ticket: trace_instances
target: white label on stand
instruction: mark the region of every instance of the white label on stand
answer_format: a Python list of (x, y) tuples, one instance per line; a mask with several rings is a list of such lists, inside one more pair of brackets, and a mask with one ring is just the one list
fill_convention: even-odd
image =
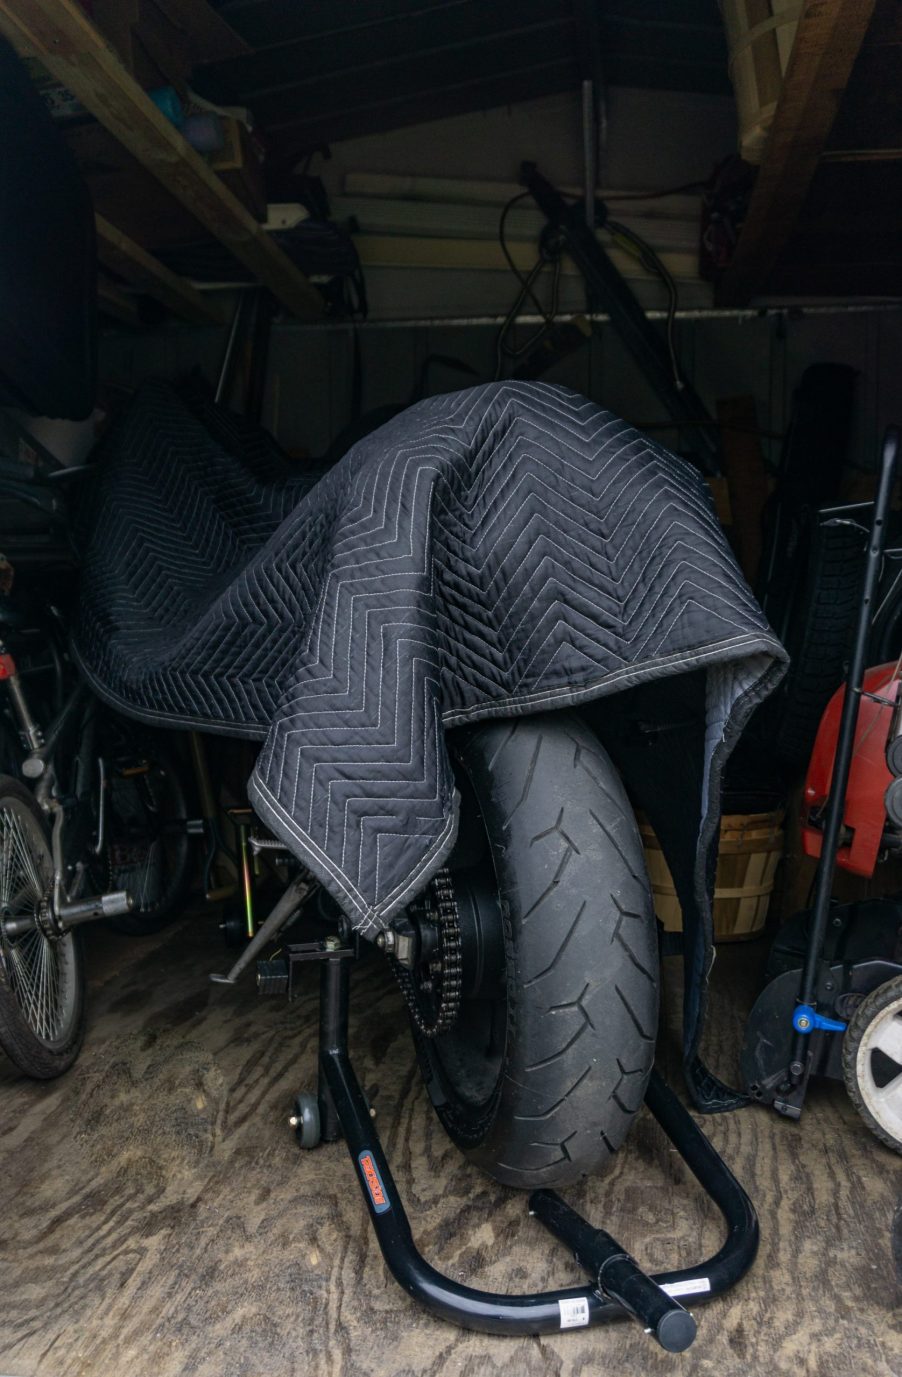
[(692, 1280), (680, 1281), (664, 1284), (661, 1289), (672, 1297), (699, 1294), (710, 1292), (711, 1286), (709, 1278), (703, 1277)]
[(588, 1300), (583, 1297), (562, 1299), (558, 1301), (560, 1316), (560, 1329), (565, 1329), (589, 1325), (589, 1309)]

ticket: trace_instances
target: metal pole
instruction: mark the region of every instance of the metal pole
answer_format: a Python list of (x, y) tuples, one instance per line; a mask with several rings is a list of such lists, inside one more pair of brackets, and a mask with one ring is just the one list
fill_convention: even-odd
[[(801, 1004), (810, 1005), (816, 1001), (818, 971), (828, 919), (836, 857), (839, 846), (861, 696), (873, 603), (880, 575), (899, 447), (899, 430), (890, 426), (884, 435), (879, 478), (869, 538), (863, 590), (848, 673), (825, 821), (807, 950), (797, 1000)], [(807, 1052), (806, 1034), (797, 1032), (794, 1037), (790, 1076), (792, 1084), (797, 1085), (804, 1078)]]
[(214, 398), (216, 403), (227, 403), (234, 373), (235, 358), (241, 326), (246, 312), (253, 298), (243, 290), (238, 298), (231, 321), (218, 377)]
[(595, 191), (597, 179), (596, 154), (596, 142), (597, 138), (594, 84), (591, 79), (584, 79), (581, 84), (581, 102), (585, 216), (587, 226), (594, 232), (595, 214)]

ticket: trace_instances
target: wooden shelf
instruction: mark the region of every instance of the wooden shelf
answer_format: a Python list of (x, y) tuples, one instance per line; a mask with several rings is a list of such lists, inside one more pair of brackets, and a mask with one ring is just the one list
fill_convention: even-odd
[(192, 284), (166, 267), (157, 259), (98, 214), (95, 216), (98, 259), (102, 265), (162, 304), (175, 316), (199, 324), (223, 324), (224, 316), (217, 304), (195, 288)]
[[(148, 97), (74, 0), (0, 0), (0, 29), (23, 56), (37, 56), (52, 75), (65, 84), (92, 115), (175, 197), (181, 202), (206, 231), (224, 245), (289, 311), (303, 318), (314, 318), (322, 314), (322, 299), (307, 279)], [(198, 309), (189, 283), (176, 284), (161, 265), (136, 258), (130, 249), (105, 241), (104, 252), (127, 258), (154, 285), (154, 294), (168, 293), (169, 303), (179, 302), (181, 312)]]

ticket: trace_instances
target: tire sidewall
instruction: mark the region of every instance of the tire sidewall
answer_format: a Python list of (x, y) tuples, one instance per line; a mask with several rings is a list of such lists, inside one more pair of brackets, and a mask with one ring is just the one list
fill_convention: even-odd
[[(630, 1112), (605, 1115), (601, 1045), (610, 1031), (610, 1041), (623, 1040), (623, 1010), (613, 1007), (616, 970), (602, 976), (597, 972), (609, 938), (602, 903), (590, 937), (598, 944), (587, 960), (599, 983), (609, 987), (599, 992), (611, 1017), (598, 1020), (586, 1042), (590, 1052), (594, 1046), (588, 1090), (594, 1080), (599, 1088), (597, 1107), (588, 1094), (580, 1110), (584, 1120), (575, 1156), (553, 1173), (512, 1167), (512, 1126), (530, 1116), (531, 1105), (523, 1084), (549, 1049), (548, 992), (534, 973), (537, 935), (523, 919), (541, 862), (529, 846), (529, 823), (512, 805), (510, 773), (496, 767), (504, 732), (518, 734), (527, 753), (538, 732), (560, 736), (559, 754), (572, 755), (573, 745), (592, 755), (595, 768), (604, 770), (605, 792), (584, 780), (585, 793), (576, 806), (615, 806), (620, 843), (642, 875), (633, 890), (642, 893), (644, 936), (642, 959), (655, 974), (642, 1017), (657, 1027), (657, 943), (653, 908), (638, 828), (614, 767), (587, 725), (571, 714), (556, 713), (510, 722), (483, 724), (451, 740), (456, 767), (464, 773), (483, 818), (497, 881), (505, 953), (506, 1037), (500, 1072), (490, 1096), (477, 1108), (460, 1099), (450, 1086), (434, 1041), (415, 1032), (417, 1049), (430, 1097), (447, 1132), (473, 1163), (506, 1184), (524, 1187), (567, 1183), (601, 1168), (622, 1140), (641, 1101), (653, 1058), (653, 1044), (644, 1050), (643, 1074), (630, 1084)], [(577, 882), (579, 892), (571, 892), (555, 913), (533, 915), (535, 921), (567, 923), (588, 875), (584, 868)], [(578, 960), (576, 952), (568, 953), (570, 974), (565, 971), (558, 1006), (581, 995), (581, 987), (574, 988)], [(585, 1132), (585, 1115), (598, 1119), (591, 1132)], [(555, 781), (547, 780), (543, 786), (552, 795)], [(614, 958), (624, 955), (619, 946), (610, 950)], [(608, 880), (604, 873), (596, 876), (600, 887)]]

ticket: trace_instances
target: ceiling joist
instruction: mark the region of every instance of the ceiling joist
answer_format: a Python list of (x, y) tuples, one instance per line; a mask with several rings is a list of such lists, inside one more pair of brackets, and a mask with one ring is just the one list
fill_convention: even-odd
[(876, 0), (806, 0), (761, 165), (733, 259), (718, 287), (718, 305), (743, 305), (762, 290), (792, 234), (834, 122), (841, 100), (873, 14)]

